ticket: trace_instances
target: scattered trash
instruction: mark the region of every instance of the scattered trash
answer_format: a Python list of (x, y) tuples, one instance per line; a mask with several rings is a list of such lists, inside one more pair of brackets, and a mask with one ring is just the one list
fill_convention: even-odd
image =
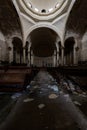
[(71, 90), (71, 91), (75, 91), (75, 85), (69, 80), (68, 79), (69, 86)]
[(86, 92), (81, 93), (84, 95), (86, 95)]
[(79, 94), (75, 91), (74, 90), (73, 94), (77, 95)]
[(38, 108), (41, 109), (45, 107), (45, 104), (42, 104), (38, 105)]
[(81, 106), (81, 104), (79, 102), (75, 101), (74, 102), (75, 105)]
[(55, 99), (59, 96), (55, 94), (54, 94), (50, 94), (49, 97), (49, 99)]
[(16, 93), (12, 95), (11, 98), (14, 99), (15, 99), (21, 96), (23, 94), (21, 93)]
[(79, 96), (86, 98), (87, 96), (87, 95), (79, 94)]
[(32, 87), (35, 89), (39, 87), (40, 86), (35, 85), (37, 86)]
[(54, 85), (48, 85), (48, 89), (49, 88), (55, 91), (56, 92), (58, 92), (59, 91), (58, 86)]
[(67, 102), (71, 102), (71, 100), (69, 96), (69, 94), (65, 94), (64, 97), (66, 101)]
[(68, 84), (68, 83), (64, 81), (63, 84), (63, 85), (67, 86)]
[(26, 98), (28, 99), (24, 99), (23, 102), (26, 102), (24, 103), (34, 101), (34, 99), (30, 98)]
[(35, 81), (31, 81), (30, 85), (32, 86), (36, 84)]
[(63, 91), (60, 91), (60, 94), (63, 94)]
[(28, 89), (32, 86), (29, 85), (27, 85), (26, 89)]
[(67, 94), (64, 95), (65, 98), (69, 98), (69, 95)]

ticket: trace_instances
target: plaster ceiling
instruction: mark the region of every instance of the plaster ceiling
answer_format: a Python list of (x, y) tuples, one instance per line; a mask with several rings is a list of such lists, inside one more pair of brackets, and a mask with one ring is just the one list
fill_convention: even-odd
[[(12, 3), (12, 0), (0, 0), (0, 30), (4, 35), (8, 35), (14, 32), (15, 31), (17, 31), (21, 33), (21, 28), (19, 18), (15, 9)], [(76, 2), (70, 14), (67, 24), (67, 30), (68, 30), (81, 34), (82, 36), (87, 29), (87, 10), (86, 12), (87, 8), (87, 0), (76, 0)], [(57, 1), (55, 0), (54, 4)], [(50, 4), (49, 7), (51, 7)], [(54, 0), (50, 0), (52, 1)]]
[(49, 14), (60, 8), (65, 2), (67, 0), (22, 0), (27, 7), (29, 9), (35, 13), (39, 14), (43, 13), (41, 14)]
[(87, 32), (87, 0), (76, 0), (76, 2), (73, 7), (70, 14), (69, 18), (67, 22), (67, 26), (66, 30), (68, 30), (72, 31), (76, 33), (79, 33), (79, 35), (83, 35), (85, 32), (86, 30)]
[(11, 0), (0, 0), (0, 30), (4, 35), (8, 35), (14, 32), (15, 31), (19, 31), (17, 32), (21, 33), (21, 30), (19, 18), (15, 9)]

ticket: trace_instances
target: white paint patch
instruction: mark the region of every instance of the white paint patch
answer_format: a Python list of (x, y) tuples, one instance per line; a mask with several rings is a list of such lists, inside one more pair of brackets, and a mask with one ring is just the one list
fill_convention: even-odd
[(24, 99), (23, 102), (26, 102), (24, 103), (34, 101), (34, 99), (30, 98), (26, 98), (28, 99)]
[(38, 108), (41, 109), (45, 107), (45, 104), (42, 104), (38, 105)]
[(49, 88), (55, 91), (56, 92), (58, 92), (59, 91), (58, 86), (54, 85), (48, 85), (48, 89)]
[(49, 97), (49, 99), (55, 99), (59, 96), (55, 94), (54, 94), (50, 94)]

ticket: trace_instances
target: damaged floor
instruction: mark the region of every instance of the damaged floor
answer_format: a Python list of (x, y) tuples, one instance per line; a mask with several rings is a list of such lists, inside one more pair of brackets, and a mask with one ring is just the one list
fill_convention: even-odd
[(5, 122), (0, 126), (0, 130), (87, 130), (87, 122), (85, 114), (80, 111), (81, 106), (83, 102), (83, 100), (87, 100), (86, 93), (82, 92), (81, 91), (79, 87), (75, 88), (71, 82), (68, 82), (68, 85), (64, 78), (61, 78), (60, 85), (56, 82), (56, 81), (48, 72), (44, 71), (40, 71), (31, 83), (27, 86), (26, 91), (24, 94), (20, 96), (14, 108), (10, 114), (7, 118)]

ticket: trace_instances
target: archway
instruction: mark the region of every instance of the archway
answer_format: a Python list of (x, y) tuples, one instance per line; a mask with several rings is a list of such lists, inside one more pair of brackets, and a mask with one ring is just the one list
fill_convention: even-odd
[(57, 52), (57, 47), (56, 45), (57, 39), (60, 39), (56, 33), (56, 32), (49, 28), (45, 27), (41, 27), (39, 28), (38, 28), (34, 30), (30, 33), (28, 38), (29, 40), (29, 47), (28, 45), (29, 49), (28, 47), (29, 55), (31, 55), (27, 57), (29, 58), (28, 60), (30, 65), (41, 67), (43, 66), (50, 67), (57, 66), (57, 59), (58, 59), (57, 55), (58, 57)]
[(22, 64), (23, 54), (22, 41), (20, 38), (16, 37), (14, 37), (12, 42), (13, 46), (13, 63), (17, 63)]
[(74, 63), (74, 57), (75, 59), (74, 50), (75, 41), (74, 37), (68, 37), (70, 38), (66, 39), (65, 43), (64, 56), (65, 57), (64, 60), (64, 64), (67, 65), (73, 65)]

